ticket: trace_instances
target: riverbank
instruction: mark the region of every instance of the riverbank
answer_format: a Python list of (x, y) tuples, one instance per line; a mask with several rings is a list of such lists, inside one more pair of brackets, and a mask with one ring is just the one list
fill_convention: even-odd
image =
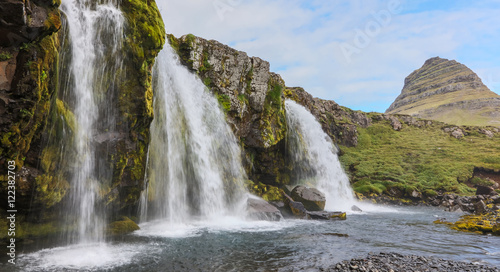
[(411, 255), (404, 255), (396, 253), (381, 253), (377, 254), (369, 254), (365, 259), (354, 259), (347, 261), (340, 262), (325, 271), (391, 271), (395, 272), (418, 271), (448, 271), (452, 272), (461, 271), (473, 271), (490, 272), (500, 271), (500, 269), (495, 267), (472, 263), (452, 261), (437, 258)]

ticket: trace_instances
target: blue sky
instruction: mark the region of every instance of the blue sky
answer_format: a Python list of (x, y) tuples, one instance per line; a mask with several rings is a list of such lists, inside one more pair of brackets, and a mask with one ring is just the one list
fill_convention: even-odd
[(341, 0), (159, 0), (158, 4), (162, 10), (167, 31), (177, 36), (192, 33), (203, 38), (214, 39), (254, 56), (270, 61), (272, 71), (280, 74), (288, 86), (301, 86), (314, 96), (335, 101), (340, 104), (357, 110), (384, 112), (400, 93), (406, 76), (423, 65), (426, 59), (437, 56), (456, 60), (466, 65), (478, 74), (492, 91), (500, 94), (500, 0), (465, 1), (461, 0)]

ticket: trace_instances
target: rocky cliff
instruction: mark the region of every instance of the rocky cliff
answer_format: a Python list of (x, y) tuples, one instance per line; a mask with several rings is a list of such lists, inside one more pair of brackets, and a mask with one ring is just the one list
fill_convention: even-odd
[(436, 57), (427, 60), (421, 68), (413, 72), (405, 79), (405, 83), (401, 93), (386, 112), (393, 114), (406, 114), (422, 118), (437, 120), (458, 125), (487, 125), (500, 126), (500, 96), (489, 90), (475, 73), (466, 66), (455, 61)]
[(178, 53), (182, 63), (194, 72), (198, 74), (208, 88), (214, 93), (226, 115), (227, 120), (242, 145), (244, 152), (244, 162), (250, 179), (270, 185), (279, 185), (288, 184), (289, 180), (286, 163), (282, 155), (285, 151), (286, 121), (283, 91), (286, 87), (280, 76), (269, 71), (269, 63), (258, 58), (249, 56), (245, 53), (231, 48), (216, 41), (210, 41), (191, 35), (186, 35), (177, 39), (173, 36), (169, 35), (170, 44)]
[[(0, 0), (0, 150), (0, 167), (6, 170), (8, 161), (16, 160), (16, 203), (24, 230), (19, 231), (25, 235), (31, 235), (38, 227), (28, 229), (31, 224), (44, 224), (50, 221), (64, 202), (66, 194), (71, 186), (69, 177), (75, 166), (70, 147), (76, 123), (73, 113), (74, 99), (63, 92), (65, 82), (70, 81), (68, 74), (68, 64), (69, 38), (64, 14), (58, 9), (61, 1), (39, 0)], [(152, 101), (153, 96), (151, 72), (156, 57), (165, 42), (165, 30), (158, 8), (153, 0), (128, 0), (120, 4), (126, 23), (121, 55), (123, 62), (116, 74), (102, 75), (107, 85), (106, 95), (115, 98), (109, 107), (115, 109), (107, 112), (110, 118), (116, 120), (116, 126), (112, 132), (105, 128), (99, 129), (94, 138), (97, 148), (99, 162), (109, 173), (103, 178), (101, 192), (104, 205), (117, 214), (135, 214), (135, 208), (144, 185), (144, 177), (149, 141), (149, 127), (153, 117)], [(6, 192), (7, 175), (2, 171), (0, 190), (3, 196)], [(108, 79), (123, 79), (115, 82)]]
[[(187, 35), (178, 39), (169, 35), (169, 42), (177, 51), (183, 64), (199, 75), (206, 85), (218, 98), (221, 106), (227, 112), (227, 119), (242, 144), (247, 160), (247, 171), (254, 184), (260, 184), (254, 192), (270, 198), (268, 191), (277, 192), (277, 188), (290, 182), (293, 172), (286, 156), (286, 122), (281, 118), (285, 112), (282, 103), (284, 98), (294, 100), (309, 109), (321, 124), (324, 130), (339, 146), (342, 162), (349, 175), (355, 191), (366, 196), (374, 197), (381, 195), (391, 198), (415, 201), (432, 200), (438, 195), (447, 192), (471, 194), (478, 183), (495, 184), (489, 180), (478, 176), (474, 169), (481, 167), (488, 169), (500, 169), (500, 153), (498, 149), (500, 137), (498, 129), (493, 127), (459, 127), (436, 121), (424, 120), (407, 115), (397, 114), (366, 113), (349, 109), (331, 101), (314, 98), (301, 87), (287, 87), (279, 76), (270, 72), (268, 63), (258, 58), (252, 57), (214, 41), (208, 41), (192, 35)], [(478, 92), (492, 93), (481, 87), (474, 76), (463, 72), (463, 65), (455, 64), (445, 69), (449, 76), (448, 82), (454, 86), (475, 86)], [(450, 89), (459, 88), (432, 83), (431, 85), (445, 93)], [(266, 113), (266, 106), (276, 110), (272, 114)]]

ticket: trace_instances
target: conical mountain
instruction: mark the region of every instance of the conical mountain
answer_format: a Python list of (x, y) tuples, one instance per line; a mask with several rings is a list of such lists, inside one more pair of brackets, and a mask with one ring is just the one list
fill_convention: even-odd
[(461, 125), (483, 125), (500, 126), (500, 95), (489, 90), (482, 82), (478, 75), (464, 65), (453, 60), (436, 57), (427, 60), (421, 68), (411, 73), (405, 80), (405, 84), (401, 93), (387, 110), (386, 113), (395, 114), (406, 114), (422, 118), (436, 120), (452, 124)]

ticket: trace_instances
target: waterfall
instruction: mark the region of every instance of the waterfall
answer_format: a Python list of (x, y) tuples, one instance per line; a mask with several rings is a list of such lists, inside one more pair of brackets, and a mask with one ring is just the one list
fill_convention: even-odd
[(291, 100), (285, 102), (287, 112), (288, 132), (288, 148), (293, 167), (294, 184), (309, 184), (316, 187), (325, 194), (326, 200), (325, 210), (350, 210), (352, 206), (356, 201), (347, 176), (343, 170), (337, 155), (337, 150), (330, 138), (323, 130), (320, 124), (315, 118), (307, 109)]
[(104, 240), (104, 227), (105, 215), (103, 209), (99, 208), (99, 196), (100, 184), (108, 179), (111, 171), (104, 163), (99, 163), (99, 159), (106, 158), (106, 151), (100, 151), (96, 148), (95, 135), (104, 131), (114, 131), (116, 124), (114, 119), (116, 109), (109, 106), (116, 95), (113, 91), (115, 82), (119, 81), (116, 75), (122, 64), (120, 53), (123, 35), (124, 19), (116, 1), (100, 1), (96, 5), (95, 1), (85, 0), (66, 0), (62, 2), (61, 9), (66, 15), (69, 34), (69, 48), (62, 59), (69, 59), (67, 80), (63, 84), (62, 88), (64, 100), (73, 108), (77, 126), (72, 150), (76, 150), (74, 172), (70, 180), (69, 206), (65, 211), (69, 221), (74, 223), (76, 230), (68, 234), (70, 243), (77, 243), (98, 242)]
[(214, 219), (220, 216), (241, 214), (241, 210), (246, 204), (242, 184), (246, 177), (241, 161), (241, 153), (235, 137), (226, 122), (224, 114), (215, 98), (197, 76), (193, 74), (181, 65), (177, 55), (170, 46), (166, 45), (157, 58), (154, 73), (153, 87), (155, 91), (154, 103), (155, 117), (151, 126), (151, 141), (149, 151), (147, 182), (148, 186), (141, 200), (142, 219), (161, 219), (171, 222), (188, 222), (194, 219)]

